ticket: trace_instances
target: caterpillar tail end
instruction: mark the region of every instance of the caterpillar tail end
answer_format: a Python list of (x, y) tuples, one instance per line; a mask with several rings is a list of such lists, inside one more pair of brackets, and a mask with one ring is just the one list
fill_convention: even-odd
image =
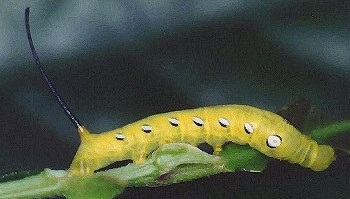
[(312, 164), (310, 168), (311, 169), (315, 171), (322, 171), (328, 168), (331, 163), (336, 160), (335, 153), (335, 152), (333, 148), (327, 145), (319, 145), (317, 153), (315, 160)]
[(80, 136), (81, 140), (82, 141), (86, 140), (89, 136), (91, 133), (83, 126), (79, 126), (77, 129), (78, 132)]

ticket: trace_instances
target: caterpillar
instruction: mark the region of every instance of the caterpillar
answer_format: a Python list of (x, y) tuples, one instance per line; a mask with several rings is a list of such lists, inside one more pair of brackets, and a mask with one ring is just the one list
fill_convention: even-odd
[(92, 174), (97, 170), (118, 161), (130, 159), (137, 164), (143, 163), (149, 154), (156, 149), (161, 146), (168, 143), (186, 143), (196, 146), (201, 143), (205, 142), (214, 147), (214, 153), (220, 152), (224, 143), (231, 142), (242, 145), (249, 145), (264, 154), (270, 157), (298, 164), (304, 167), (317, 171), (325, 170), (335, 159), (335, 153), (333, 148), (327, 145), (320, 145), (315, 141), (303, 134), (281, 117), (274, 113), (247, 105), (223, 105), (171, 112), (153, 115), (119, 128), (107, 132), (96, 134), (90, 133), (79, 121), (59, 94), (52, 81), (46, 74), (40, 61), (32, 41), (29, 22), (29, 8), (26, 8), (25, 15), (25, 20), (27, 35), (31, 51), (36, 64), (39, 69), (44, 80), (62, 108), (74, 126), (76, 127), (81, 139), (81, 143), (70, 166), (69, 171), (71, 174), (82, 175), (88, 175)]

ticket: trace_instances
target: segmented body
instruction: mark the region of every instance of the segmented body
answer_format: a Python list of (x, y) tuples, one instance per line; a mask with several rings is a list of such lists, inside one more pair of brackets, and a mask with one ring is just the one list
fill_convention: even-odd
[(188, 143), (194, 146), (204, 142), (209, 144), (214, 147), (214, 152), (219, 152), (223, 144), (227, 142), (231, 142), (243, 145), (247, 144), (270, 157), (300, 164), (302, 166), (318, 171), (326, 169), (335, 158), (333, 148), (325, 145), (319, 145), (313, 140), (305, 136), (279, 116), (271, 112), (245, 105), (221, 105), (166, 113), (153, 115), (120, 128), (107, 132), (99, 134), (91, 134), (85, 129), (80, 131), (82, 142), (72, 163), (70, 170), (76, 173), (90, 173), (98, 169), (117, 161), (130, 159), (137, 163), (142, 163), (149, 154), (162, 145), (168, 143)]

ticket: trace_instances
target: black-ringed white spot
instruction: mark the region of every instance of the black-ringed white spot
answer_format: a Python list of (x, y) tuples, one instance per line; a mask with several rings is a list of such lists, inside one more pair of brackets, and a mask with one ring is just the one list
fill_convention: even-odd
[(150, 133), (152, 131), (152, 127), (148, 125), (142, 125), (141, 127), (142, 131), (146, 133)]
[(228, 120), (224, 118), (220, 117), (218, 120), (219, 123), (222, 127), (227, 128), (230, 124)]
[(169, 118), (168, 120), (171, 125), (175, 127), (177, 127), (179, 125), (179, 121), (175, 118)]
[(120, 133), (119, 132), (116, 136), (116, 139), (119, 140), (124, 140), (126, 138), (125, 135), (124, 135)]
[(282, 138), (280, 136), (276, 135), (270, 135), (267, 139), (266, 143), (268, 147), (272, 148), (276, 148), (281, 145), (282, 141)]
[(194, 117), (192, 118), (195, 125), (199, 126), (203, 126), (204, 125), (204, 121), (200, 118), (198, 117)]
[(245, 123), (244, 125), (244, 129), (247, 134), (249, 134), (253, 133), (254, 129), (252, 124), (250, 123)]

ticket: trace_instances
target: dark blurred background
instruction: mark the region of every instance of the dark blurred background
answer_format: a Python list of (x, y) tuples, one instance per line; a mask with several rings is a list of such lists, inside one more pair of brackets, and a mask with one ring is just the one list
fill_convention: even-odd
[[(125, 1), (53, 1), (0, 1), (0, 173), (7, 173), (18, 170), (40, 170), (44, 168), (63, 169), (68, 167), (79, 144), (77, 133), (46, 88), (32, 59), (25, 32), (24, 17), (24, 7), (31, 7), (31, 26), (34, 43), (48, 74), (54, 81), (59, 91), (86, 127), (95, 133), (113, 129), (155, 113), (220, 104), (247, 104), (274, 111), (302, 97), (310, 101), (312, 105), (336, 120), (350, 119), (350, 3), (346, 0), (315, 1), (311, 0), (297, 1), (280, 0), (262, 1), (255, 0), (217, 1), (206, 0), (152, 1), (137, 0)], [(316, 197), (330, 195), (339, 198), (349, 198), (350, 191), (343, 187), (350, 184), (346, 178), (331, 178), (335, 173), (318, 174), (300, 169), (296, 179), (294, 173), (289, 173), (291, 181), (285, 180), (285, 172), (300, 168), (294, 165), (274, 166), (281, 170), (275, 174), (273, 165), (263, 174), (242, 173), (222, 175), (189, 183), (153, 189), (129, 189), (123, 197), (155, 198), (159, 197), (178, 198), (211, 198), (215, 196), (223, 198), (260, 198), (263, 192), (270, 198), (308, 198), (307, 192)], [(329, 185), (324, 188), (312, 182), (319, 178)], [(277, 185), (270, 181), (264, 184), (270, 178), (277, 181)], [(221, 185), (224, 193), (217, 190)], [(216, 190), (209, 194), (209, 189)], [(350, 168), (343, 164), (343, 168)]]

